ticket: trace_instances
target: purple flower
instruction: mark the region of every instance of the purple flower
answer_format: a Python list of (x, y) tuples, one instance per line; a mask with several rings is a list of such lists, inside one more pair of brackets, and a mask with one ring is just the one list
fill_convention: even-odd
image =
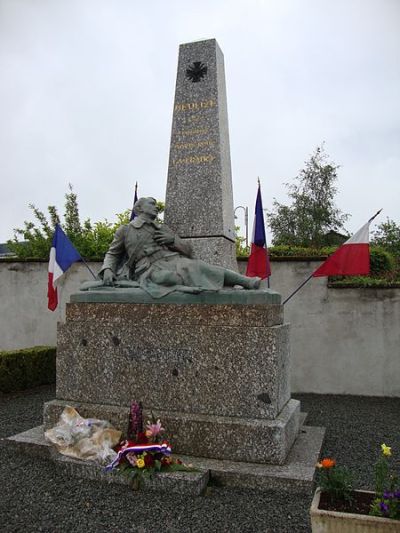
[(383, 498), (386, 499), (392, 499), (394, 495), (392, 492), (386, 491), (385, 491), (383, 495)]
[(400, 499), (400, 491), (395, 491), (394, 493), (394, 497)]
[(389, 512), (389, 507), (386, 503), (382, 502), (380, 504), (380, 509), (383, 514), (385, 514)]
[(127, 435), (128, 439), (136, 440), (138, 433), (143, 432), (143, 421), (142, 408), (142, 404), (139, 402), (132, 401), (131, 404), (129, 416), (129, 422)]

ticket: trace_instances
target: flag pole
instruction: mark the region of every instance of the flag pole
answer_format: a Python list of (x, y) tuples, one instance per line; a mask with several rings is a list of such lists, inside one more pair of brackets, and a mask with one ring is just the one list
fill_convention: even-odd
[(303, 282), (302, 283), (290, 296), (286, 298), (282, 304), (283, 305), (289, 301), (306, 283), (313, 277), (313, 273), (315, 272), (312, 272), (308, 278)]
[(97, 280), (98, 279), (97, 277), (92, 270), (86, 261), (81, 257), (81, 260), (86, 267), (89, 271), (92, 274), (93, 278)]
[(369, 219), (368, 223), (371, 223), (373, 219), (374, 220), (378, 215), (379, 214), (380, 214), (383, 209), (382, 207), (381, 209), (377, 211), (375, 215)]

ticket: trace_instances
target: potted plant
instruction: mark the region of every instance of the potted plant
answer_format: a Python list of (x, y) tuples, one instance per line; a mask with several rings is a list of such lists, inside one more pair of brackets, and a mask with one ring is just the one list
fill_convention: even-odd
[(391, 532), (400, 532), (400, 486), (398, 478), (390, 472), (391, 448), (382, 443), (380, 456), (375, 466), (375, 491), (353, 490), (353, 476), (347, 468), (337, 465), (334, 459), (326, 458), (317, 464), (318, 472), (318, 486), (313, 499), (310, 512), (313, 533), (320, 533)]

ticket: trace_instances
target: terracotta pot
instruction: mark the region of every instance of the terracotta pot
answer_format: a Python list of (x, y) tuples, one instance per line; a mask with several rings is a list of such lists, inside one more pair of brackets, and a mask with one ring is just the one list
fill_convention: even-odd
[[(310, 511), (312, 528), (312, 533), (365, 533), (372, 532), (376, 533), (383, 532), (400, 532), (400, 521), (386, 518), (359, 514), (355, 514), (335, 511), (331, 511), (319, 509), (321, 490), (317, 488), (312, 502)], [(366, 491), (354, 491), (358, 493), (373, 494), (372, 492)]]

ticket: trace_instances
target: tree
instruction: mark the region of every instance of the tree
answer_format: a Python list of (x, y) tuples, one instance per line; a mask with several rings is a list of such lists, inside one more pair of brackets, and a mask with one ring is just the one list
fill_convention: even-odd
[(240, 257), (245, 257), (249, 256), (250, 251), (250, 247), (245, 245), (246, 241), (246, 238), (239, 235), (240, 228), (239, 226), (235, 226), (235, 232), (236, 236), (235, 237), (236, 255), (237, 257), (242, 256)]
[(400, 226), (393, 220), (388, 217), (386, 221), (377, 226), (376, 230), (372, 232), (373, 234), (372, 244), (380, 247), (391, 253), (394, 257), (400, 258)]
[[(82, 256), (87, 259), (102, 259), (107, 251), (115, 233), (118, 227), (129, 222), (131, 209), (126, 210), (116, 215), (117, 219), (114, 223), (105, 220), (93, 223), (88, 219), (81, 223), (77, 195), (70, 183), (69, 190), (65, 195), (65, 203), (64, 222), (62, 222), (55, 206), (48, 206), (49, 220), (44, 213), (33, 204), (28, 205), (33, 212), (37, 222), (25, 221), (24, 228), (14, 229), (14, 238), (6, 243), (8, 248), (20, 258), (43, 259), (48, 259), (56, 223), (59, 223), (71, 241)], [(247, 256), (250, 250), (244, 244), (245, 239), (237, 235), (236, 240), (236, 247), (237, 255)], [(161, 224), (165, 207), (164, 201), (157, 201), (158, 214), (157, 221)]]
[(285, 184), (288, 190), (288, 195), (292, 200), (292, 204), (288, 206), (281, 204), (275, 199), (273, 203), (274, 210), (268, 213), (268, 224), (273, 232), (273, 245), (291, 245), (317, 248), (326, 245), (326, 234), (330, 231), (344, 231), (344, 223), (349, 216), (342, 213), (336, 206), (334, 200), (337, 190), (335, 186), (338, 166), (329, 161), (328, 155), (324, 151), (324, 144), (314, 150), (309, 160), (305, 162), (305, 168), (301, 170), (296, 178), (297, 183)]
[[(56, 206), (48, 206), (49, 218), (33, 204), (29, 205), (38, 223), (24, 221), (24, 228), (18, 228), (14, 230), (14, 238), (7, 243), (9, 249), (21, 258), (48, 259), (56, 223), (60, 224), (71, 241), (84, 258), (102, 258), (108, 249), (117, 228), (123, 224), (129, 223), (131, 208), (116, 215), (117, 219), (114, 223), (105, 220), (93, 223), (88, 218), (84, 222), (80, 222), (78, 199), (70, 183), (69, 190), (65, 195), (65, 205), (64, 222), (62, 223)], [(164, 209), (164, 202), (157, 202), (160, 216)]]

